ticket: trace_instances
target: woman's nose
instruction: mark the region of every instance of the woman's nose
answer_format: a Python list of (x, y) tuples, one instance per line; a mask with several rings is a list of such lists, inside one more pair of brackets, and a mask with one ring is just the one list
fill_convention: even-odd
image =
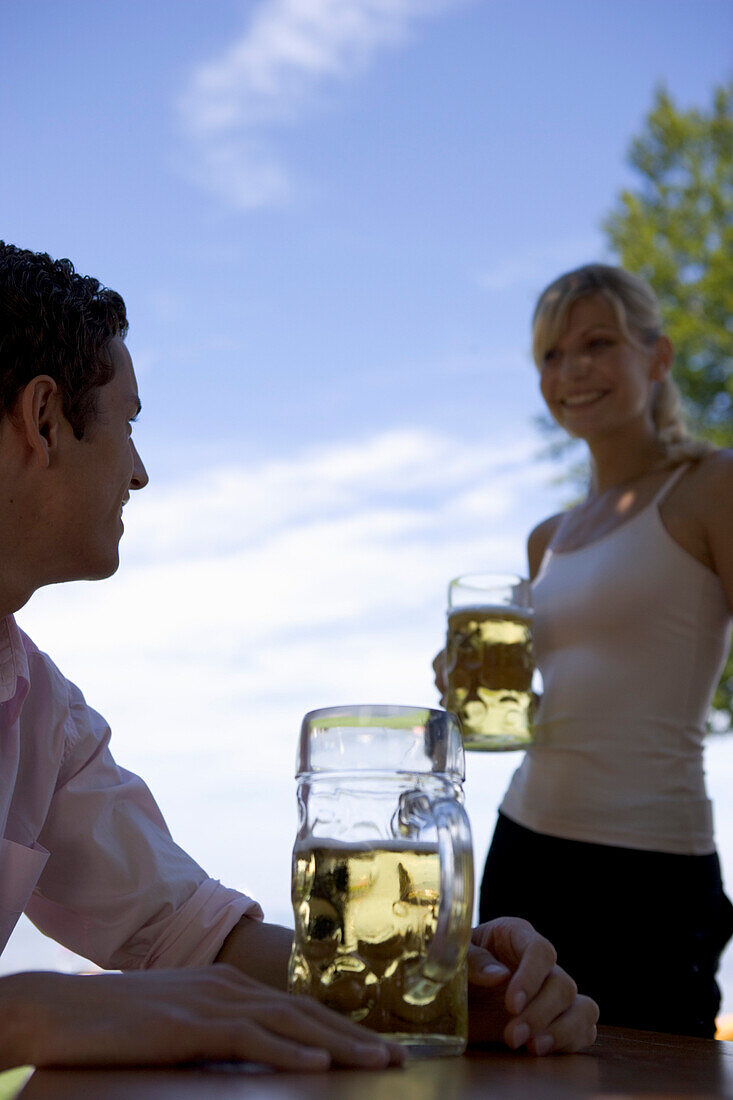
[(581, 377), (587, 372), (589, 364), (589, 358), (582, 352), (577, 353), (567, 352), (563, 358), (562, 366), (565, 373), (571, 377)]

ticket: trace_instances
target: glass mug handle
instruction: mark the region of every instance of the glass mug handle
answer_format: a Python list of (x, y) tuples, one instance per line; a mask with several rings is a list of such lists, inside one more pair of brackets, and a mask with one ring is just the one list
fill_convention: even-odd
[[(407, 976), (405, 999), (410, 1003), (418, 1004), (430, 1002), (440, 988), (452, 979), (464, 959), (470, 937), (471, 918), (473, 905), (473, 864), (470, 825), (463, 807), (456, 800), (444, 799), (430, 804), (429, 811), (436, 825), (440, 863), (440, 896), (436, 932), (430, 944), (426, 958)], [(415, 791), (423, 805), (426, 797)]]

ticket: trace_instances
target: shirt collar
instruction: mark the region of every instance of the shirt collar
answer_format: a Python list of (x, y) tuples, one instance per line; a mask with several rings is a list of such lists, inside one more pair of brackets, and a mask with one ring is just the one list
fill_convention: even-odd
[(19, 630), (12, 614), (0, 619), (0, 704), (8, 702), (16, 696), (19, 686), (19, 680), (24, 680), (27, 684), (29, 680), (28, 660)]

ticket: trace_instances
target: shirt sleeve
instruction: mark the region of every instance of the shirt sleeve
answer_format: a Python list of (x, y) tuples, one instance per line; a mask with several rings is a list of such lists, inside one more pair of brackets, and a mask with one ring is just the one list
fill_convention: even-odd
[(139, 777), (117, 765), (108, 748), (110, 730), (103, 718), (88, 706), (78, 688), (64, 680), (67, 691), (65, 722), (66, 753), (38, 842), (51, 853), (25, 913), (42, 932), (105, 969), (137, 969), (204, 965), (214, 960), (226, 936), (243, 915), (260, 920), (263, 913), (256, 902), (213, 879), (173, 841), (161, 813), (147, 786)]

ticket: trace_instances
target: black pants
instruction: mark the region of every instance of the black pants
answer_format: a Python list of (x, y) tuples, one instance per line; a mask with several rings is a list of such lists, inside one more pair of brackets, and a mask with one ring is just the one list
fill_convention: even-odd
[(600, 1006), (602, 1024), (713, 1038), (721, 999), (715, 976), (722, 951), (733, 932), (733, 906), (724, 894), (717, 854), (692, 856), (652, 852), (561, 839), (532, 832), (500, 814), (487, 859), (480, 895), (480, 920), (503, 915), (522, 916), (557, 947), (559, 964), (573, 976), (581, 992), (593, 997)]

